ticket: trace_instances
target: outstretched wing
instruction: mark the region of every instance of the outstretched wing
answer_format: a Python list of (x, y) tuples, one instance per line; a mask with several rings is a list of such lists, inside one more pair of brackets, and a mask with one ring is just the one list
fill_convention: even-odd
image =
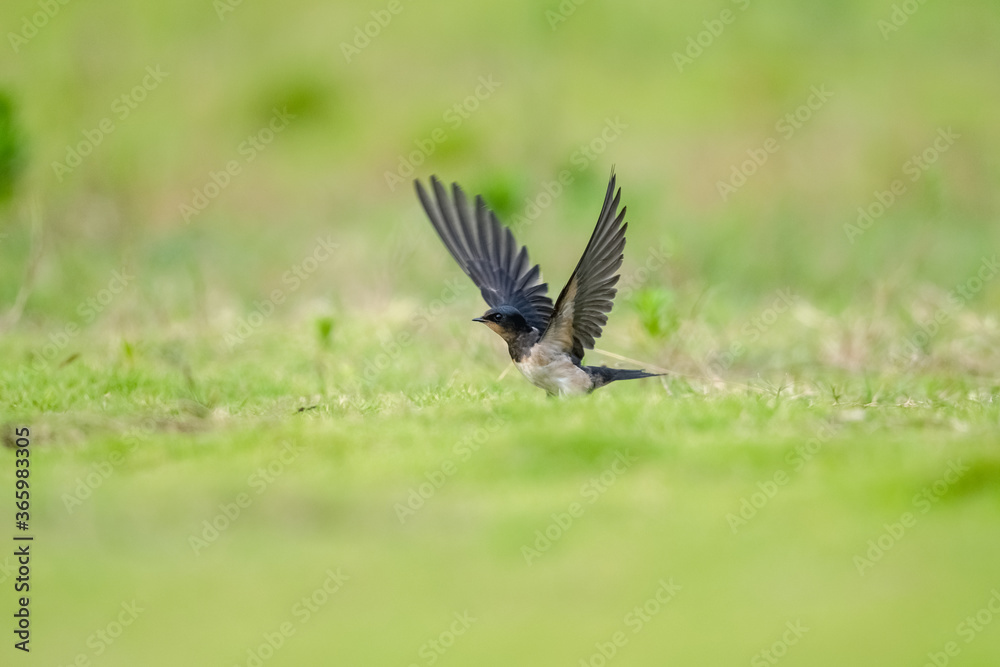
[(456, 182), (452, 187), (452, 200), (448, 198), (446, 189), (433, 175), (430, 179), (435, 198), (430, 197), (420, 182), (415, 180), (417, 194), (424, 209), (441, 239), (463, 270), (479, 288), (484, 299), (491, 307), (507, 305), (517, 308), (529, 325), (541, 331), (545, 330), (553, 310), (552, 300), (547, 296), (547, 283), (540, 283), (540, 269), (538, 265), (530, 266), (527, 249), (518, 246), (510, 229), (501, 225), (492, 211), (487, 208), (481, 196), (476, 197), (474, 213), (470, 208), (466, 195)]
[(593, 234), (575, 270), (556, 301), (553, 315), (543, 335), (543, 341), (554, 343), (571, 355), (577, 363), (581, 362), (585, 350), (593, 347), (607, 321), (607, 314), (611, 311), (619, 277), (617, 273), (622, 263), (627, 223), (623, 223), (626, 208), (618, 212), (620, 189), (615, 193), (616, 178), (612, 171), (602, 210)]

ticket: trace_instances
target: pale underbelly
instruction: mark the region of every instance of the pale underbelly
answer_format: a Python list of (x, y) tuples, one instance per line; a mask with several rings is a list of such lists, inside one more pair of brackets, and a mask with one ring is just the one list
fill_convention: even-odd
[(545, 390), (550, 394), (561, 395), (581, 394), (589, 392), (592, 385), (591, 380), (587, 373), (573, 363), (566, 356), (561, 356), (553, 360), (546, 360), (535, 358), (541, 356), (536, 354), (529, 357), (520, 362), (514, 362), (520, 372), (533, 384)]

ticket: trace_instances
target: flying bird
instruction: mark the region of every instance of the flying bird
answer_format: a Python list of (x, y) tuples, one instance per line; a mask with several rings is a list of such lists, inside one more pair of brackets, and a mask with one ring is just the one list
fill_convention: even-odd
[(539, 264), (531, 267), (526, 246), (518, 246), (510, 229), (500, 224), (494, 212), (487, 208), (482, 196), (477, 196), (472, 208), (460, 185), (453, 183), (450, 196), (436, 176), (431, 177), (432, 198), (419, 180), (415, 181), (416, 191), (424, 210), (450, 253), (479, 289), (490, 309), (472, 320), (486, 325), (505, 340), (514, 364), (528, 380), (552, 396), (588, 393), (613, 381), (650, 377), (658, 375), (639, 370), (582, 365), (585, 349), (592, 349), (612, 308), (625, 246), (625, 207), (619, 213), (620, 191), (615, 190), (616, 176), (612, 173), (597, 224), (577, 266), (554, 304), (547, 295), (548, 284), (542, 283)]

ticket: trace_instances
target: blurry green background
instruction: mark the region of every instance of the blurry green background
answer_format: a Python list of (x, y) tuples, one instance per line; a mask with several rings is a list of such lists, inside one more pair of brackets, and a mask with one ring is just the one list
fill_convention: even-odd
[[(784, 665), (923, 664), (952, 640), (961, 650), (948, 664), (994, 665), (1000, 655), (1000, 617), (966, 640), (956, 626), (985, 607), (998, 586), (1000, 495), (1000, 284), (989, 268), (1000, 248), (1000, 7), (994, 2), (740, 2), (266, 3), (12, 2), (0, 8), (0, 424), (33, 432), (34, 642), (30, 659), (4, 645), (3, 664), (253, 664), (261, 643), (286, 621), (296, 630), (263, 664), (774, 664), (764, 655), (797, 620), (810, 629), (796, 644), (775, 649)], [(424, 220), (410, 182), (434, 174), (484, 196), (542, 265), (554, 297), (571, 271), (591, 230), (614, 164), (630, 223), (620, 298), (598, 347), (673, 375), (609, 388), (582, 401), (550, 401), (511, 371), (500, 339), (469, 322), (484, 306)], [(587, 509), (538, 561), (527, 565), (521, 550), (575, 501)], [(862, 576), (853, 561), (909, 510), (918, 521)], [(189, 540), (243, 492), (253, 501), (208, 548), (196, 551)], [(784, 470), (791, 478), (746, 526), (733, 530), (727, 517)], [(624, 618), (672, 579), (682, 590), (636, 633)], [(637, 460), (591, 505), (581, 488), (628, 449)], [(293, 609), (340, 568), (350, 579), (305, 621)], [(397, 507), (450, 463), (456, 467), (413, 517), (400, 522)], [(926, 515), (913, 499), (960, 461), (970, 469), (945, 486)], [(95, 639), (133, 599), (144, 610), (111, 644)], [(441, 654), (428, 647), (466, 610), (478, 619)], [(258, 494), (254, 473), (280, 460), (283, 442), (298, 452)], [(4, 618), (13, 602), (9, 559), (0, 561)], [(742, 168), (751, 175), (724, 197), (719, 186)], [(893, 201), (858, 234), (859, 206), (873, 212)], [(609, 659), (600, 654), (619, 630), (628, 638)], [(796, 447), (818, 452), (797, 469)], [(11, 501), (2, 500), (4, 525), (12, 525)], [(589, 364), (620, 361), (594, 352)]]

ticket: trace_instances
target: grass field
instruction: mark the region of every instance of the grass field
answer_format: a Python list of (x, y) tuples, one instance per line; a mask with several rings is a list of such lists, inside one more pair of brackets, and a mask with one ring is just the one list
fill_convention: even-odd
[[(0, 9), (6, 34), (0, 68), (0, 320), (1, 532), (14, 536), (15, 429), (28, 427), (31, 441), (31, 653), (14, 649), (15, 547), (0, 552), (3, 665), (870, 665), (993, 666), (1000, 658), (1000, 152), (997, 6), (985, 0), (968, 1), (960, 12), (942, 3), (623, 3), (290, 3), (40, 3), (17, 0)], [(578, 400), (551, 400), (512, 370), (502, 341), (474, 322), (485, 306), (420, 212), (410, 181), (435, 173), (485, 197), (531, 251), (556, 294), (585, 246), (614, 164), (630, 224), (619, 298), (589, 363), (662, 369), (665, 377), (617, 384)]]

